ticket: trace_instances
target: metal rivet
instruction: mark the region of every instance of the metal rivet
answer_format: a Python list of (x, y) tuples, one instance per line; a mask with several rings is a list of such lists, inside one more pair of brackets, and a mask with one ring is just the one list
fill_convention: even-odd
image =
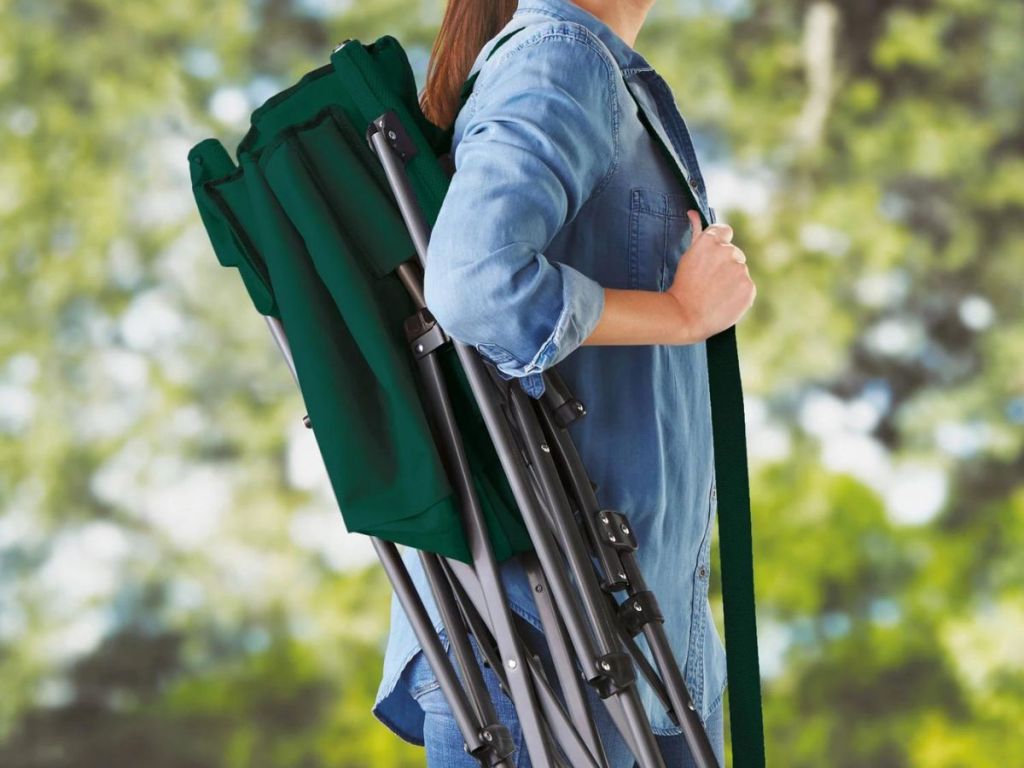
[(623, 572), (618, 573), (618, 578), (625, 580), (627, 579), (627, 574)]
[(539, 584), (535, 586), (535, 591), (539, 593), (544, 591), (543, 590), (543, 586)]
[(513, 659), (509, 659), (507, 662), (507, 666), (511, 669), (515, 670), (518, 666), (517, 660)]
[(629, 528), (625, 525), (620, 525), (620, 528), (623, 533), (628, 535), (630, 532)]
[(421, 353), (424, 351), (424, 347), (422, 344), (418, 344), (417, 343), (416, 348), (417, 353)]
[(397, 137), (396, 131), (390, 130), (388, 132), (388, 136), (391, 140), (395, 140)]
[(634, 603), (634, 610), (637, 612), (642, 612), (643, 609), (640, 603)]
[(483, 740), (489, 742), (493, 741), (493, 735), (488, 731), (484, 731), (483, 730), (482, 735)]
[(607, 672), (611, 670), (611, 665), (606, 661), (602, 661), (598, 664), (602, 670)]
[(616, 536), (612, 535), (609, 536), (609, 541), (615, 543), (613, 542), (617, 542), (617, 540)]
[(548, 445), (545, 443), (540, 446), (542, 451), (550, 453), (550, 449)]
[(602, 523), (607, 524), (609, 523), (609, 518), (606, 516), (601, 516), (600, 520), (601, 520)]

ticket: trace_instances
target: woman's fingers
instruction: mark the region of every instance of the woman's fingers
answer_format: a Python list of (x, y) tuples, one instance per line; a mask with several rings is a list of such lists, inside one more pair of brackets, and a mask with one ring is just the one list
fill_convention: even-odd
[(700, 212), (695, 209), (691, 209), (687, 211), (687, 215), (690, 221), (692, 233), (691, 242), (695, 241), (701, 234), (709, 234), (715, 240), (721, 244), (727, 244), (731, 243), (734, 233), (733, 229), (729, 224), (722, 222), (710, 224), (706, 229), (702, 227)]
[(719, 242), (723, 244), (731, 243), (734, 233), (732, 227), (725, 223), (715, 223), (709, 225), (703, 232), (710, 235)]
[(699, 211), (691, 209), (686, 212), (691, 224), (691, 243), (680, 261), (671, 285), (667, 289), (686, 310), (689, 318), (693, 318), (691, 331), (702, 339), (736, 323), (751, 306), (756, 295), (756, 289), (751, 278), (745, 252), (732, 242), (734, 228), (723, 222), (716, 222), (703, 229)]
[(695, 242), (697, 238), (703, 234), (710, 235), (719, 247), (727, 250), (729, 258), (745, 266), (747, 259), (745, 253), (737, 246), (731, 242), (734, 235), (734, 230), (730, 225), (724, 222), (713, 223), (706, 228), (702, 228), (700, 214), (696, 209), (687, 210), (687, 215), (690, 220), (692, 232), (691, 243)]

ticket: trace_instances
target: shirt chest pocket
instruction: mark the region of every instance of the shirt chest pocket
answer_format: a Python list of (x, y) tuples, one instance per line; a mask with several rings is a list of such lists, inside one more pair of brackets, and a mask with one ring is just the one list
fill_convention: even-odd
[(643, 187), (635, 187), (630, 190), (629, 234), (628, 241), (628, 288), (663, 291), (671, 284), (679, 259), (691, 242), (690, 223), (687, 214), (689, 199), (686, 194), (665, 192)]

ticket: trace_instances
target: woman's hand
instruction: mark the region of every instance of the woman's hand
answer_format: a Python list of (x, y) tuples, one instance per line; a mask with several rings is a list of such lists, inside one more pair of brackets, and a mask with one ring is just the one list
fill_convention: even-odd
[(583, 343), (588, 345), (689, 344), (701, 341), (735, 324), (752, 304), (756, 291), (749, 274), (744, 253), (730, 242), (734, 232), (729, 225), (722, 223), (711, 224), (705, 231), (701, 226), (699, 212), (691, 209), (688, 213), (693, 230), (690, 248), (681, 256), (672, 285), (664, 291), (604, 288), (604, 308), (595, 328)]
[(691, 244), (679, 261), (672, 284), (666, 290), (679, 304), (682, 339), (675, 343), (694, 343), (705, 339), (737, 323), (754, 302), (756, 288), (750, 276), (744, 252), (732, 243), (733, 228), (725, 223), (710, 224), (707, 229), (702, 229), (699, 211), (690, 209), (687, 213), (691, 223), (692, 233)]

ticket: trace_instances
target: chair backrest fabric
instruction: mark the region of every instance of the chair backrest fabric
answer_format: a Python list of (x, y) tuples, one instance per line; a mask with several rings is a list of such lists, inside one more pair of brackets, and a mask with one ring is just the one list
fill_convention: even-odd
[[(368, 46), (353, 40), (335, 50), (329, 62), (266, 102), (251, 115), (252, 126), (238, 147), (236, 163), (216, 139), (201, 141), (189, 153), (193, 192), (219, 263), (237, 269), (257, 311), (280, 320), (290, 343), (302, 396), (347, 529), (469, 562), (470, 555), (455, 495), (445, 473), (419, 393), (413, 361), (402, 325), (415, 309), (394, 269), (416, 254), (379, 162), (365, 140), (365, 128), (389, 109), (397, 114), (416, 149), (406, 165), (411, 185), (429, 225), (434, 223), (449, 182), (437, 158), (449, 149), (449, 136), (426, 119), (419, 107), (414, 77), (406, 54), (396, 39), (385, 35)], [(499, 561), (532, 548), (513, 497), (453, 347), (447, 346), (438, 353), (487, 519), (491, 541)]]

